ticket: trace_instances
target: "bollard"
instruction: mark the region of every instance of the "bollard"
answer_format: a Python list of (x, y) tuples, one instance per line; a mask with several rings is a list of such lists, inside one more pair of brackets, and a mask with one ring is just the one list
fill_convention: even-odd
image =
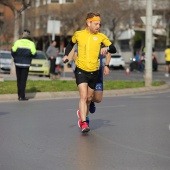
[(130, 72), (129, 68), (126, 68), (126, 75), (130, 75)]

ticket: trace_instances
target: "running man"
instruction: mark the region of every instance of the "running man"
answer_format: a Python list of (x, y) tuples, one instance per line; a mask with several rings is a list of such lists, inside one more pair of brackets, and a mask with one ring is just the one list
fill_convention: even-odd
[[(116, 53), (116, 49), (107, 36), (99, 32), (101, 23), (100, 14), (97, 14), (92, 12), (87, 14), (86, 21), (86, 27), (85, 29), (80, 31), (76, 31), (72, 37), (71, 41), (68, 44), (65, 51), (65, 56), (63, 57), (63, 61), (66, 62), (68, 61), (68, 56), (72, 49), (75, 44), (77, 43), (78, 47), (78, 55), (75, 63), (76, 65), (75, 73), (76, 79), (76, 84), (77, 84), (80, 96), (79, 105), (80, 116), (81, 122), (80, 126), (82, 130), (83, 133), (88, 132), (90, 129), (87, 122), (86, 121), (86, 116), (88, 115), (90, 102), (91, 102), (98, 76), (99, 71), (98, 70), (99, 66), (98, 57), (99, 53), (104, 56), (107, 52), (112, 53)], [(104, 47), (100, 49), (102, 43), (106, 47)]]

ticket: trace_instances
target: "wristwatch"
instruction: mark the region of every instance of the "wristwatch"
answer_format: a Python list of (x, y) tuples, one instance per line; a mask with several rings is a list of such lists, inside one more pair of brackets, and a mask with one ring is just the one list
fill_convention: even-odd
[(105, 66), (109, 68), (109, 65), (105, 65)]

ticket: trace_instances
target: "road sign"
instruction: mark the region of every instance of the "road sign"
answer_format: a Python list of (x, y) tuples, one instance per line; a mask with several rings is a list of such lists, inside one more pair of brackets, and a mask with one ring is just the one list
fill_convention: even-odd
[(51, 33), (60, 34), (60, 21), (58, 20), (48, 20), (47, 31), (47, 33)]
[[(156, 16), (152, 16), (152, 26), (155, 27), (157, 25), (157, 21), (162, 19), (162, 16), (158, 15)], [(142, 17), (141, 18), (141, 19), (146, 26), (146, 17), (144, 16)]]

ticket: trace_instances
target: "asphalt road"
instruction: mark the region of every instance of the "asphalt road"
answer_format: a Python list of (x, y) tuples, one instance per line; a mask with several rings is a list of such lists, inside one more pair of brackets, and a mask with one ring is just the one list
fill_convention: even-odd
[(96, 105), (97, 109), (96, 113), (90, 115), (91, 122), (90, 123), (91, 130), (87, 135), (83, 135), (77, 126), (77, 122), (76, 111), (78, 103), (78, 99), (31, 100), (26, 102), (20, 102), (16, 101), (10, 102), (0, 102), (0, 170), (88, 170), (170, 170), (170, 110), (169, 112), (170, 91), (141, 95), (130, 95), (104, 98), (103, 102)]

